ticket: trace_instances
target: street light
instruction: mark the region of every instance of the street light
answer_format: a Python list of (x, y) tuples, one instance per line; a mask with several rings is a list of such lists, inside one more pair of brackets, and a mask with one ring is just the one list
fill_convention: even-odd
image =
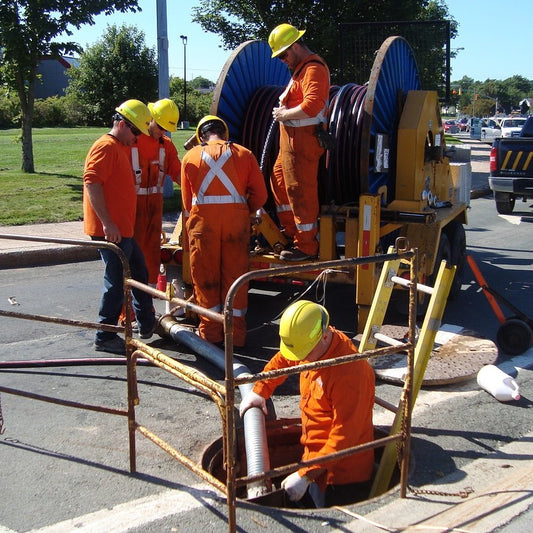
[(183, 119), (182, 124), (185, 123), (186, 117), (186, 112), (187, 108), (186, 99), (187, 92), (186, 87), (186, 56), (187, 36), (185, 35), (180, 35), (183, 44), (184, 54), (183, 64), (184, 68), (184, 78), (183, 76), (184, 84), (184, 98), (183, 115)]

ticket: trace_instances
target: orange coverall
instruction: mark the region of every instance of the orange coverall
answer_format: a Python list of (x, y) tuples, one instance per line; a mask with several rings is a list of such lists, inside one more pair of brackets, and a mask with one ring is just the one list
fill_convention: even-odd
[(324, 151), (320, 146), (315, 135), (316, 124), (327, 123), (327, 110), (330, 86), (329, 70), (324, 61), (317, 54), (313, 54), (299, 64), (279, 102), (289, 109), (301, 105), (303, 111), (312, 118), (280, 122), (280, 150), (272, 171), (271, 186), (277, 209), (277, 215), (286, 235), (294, 240), (294, 245), (303, 252), (309, 255), (317, 255), (318, 251), (317, 231), (319, 210), (318, 187), (318, 168), (320, 158)]
[(137, 138), (137, 144), (132, 148), (132, 165), (134, 169), (137, 194), (137, 207), (134, 236), (144, 255), (149, 275), (149, 283), (156, 284), (160, 270), (160, 253), (163, 207), (163, 190), (165, 178), (168, 174), (174, 182), (179, 183), (181, 165), (176, 147), (168, 136), (162, 136), (160, 140), (146, 135), (142, 135)]
[[(228, 289), (237, 278), (248, 271), (251, 229), (250, 215), (263, 205), (267, 198), (266, 185), (257, 161), (251, 151), (237, 144), (215, 140), (195, 147), (185, 154), (182, 164), (181, 174), (182, 206), (190, 252), (190, 264), (196, 302), (205, 308), (221, 312)], [(248, 297), (246, 285), (238, 291), (234, 300), (234, 346), (244, 346), (246, 337), (246, 323), (245, 319)], [(224, 336), (222, 324), (201, 316), (199, 335), (213, 344), (223, 341)]]
[[(375, 382), (374, 371), (365, 359), (350, 363), (317, 370), (305, 371), (300, 374), (300, 406), (302, 422), (302, 431), (301, 442), (304, 447), (303, 460), (308, 460), (364, 443), (372, 441), (374, 437), (372, 417), (375, 391)], [(362, 482), (371, 479), (374, 459), (373, 450), (368, 450), (319, 466), (302, 468), (298, 471), (301, 477), (313, 470), (327, 468), (327, 474), (315, 480), (323, 491), (326, 485), (339, 485)], [(324, 360), (356, 353), (357, 349), (346, 335), (331, 326), (333, 337), (330, 347), (320, 360)], [(270, 380), (257, 382), (252, 390), (268, 400), (277, 387), (284, 382), (287, 376)], [(264, 371), (279, 369), (301, 364), (297, 361), (289, 361), (278, 352), (265, 366)]]

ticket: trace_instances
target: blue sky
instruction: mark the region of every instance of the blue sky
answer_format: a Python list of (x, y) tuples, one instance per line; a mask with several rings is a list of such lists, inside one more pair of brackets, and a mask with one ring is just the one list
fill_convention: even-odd
[[(484, 81), (489, 78), (502, 80), (517, 74), (533, 80), (533, 63), (530, 56), (529, 33), (531, 26), (533, 3), (529, 0), (446, 0), (450, 13), (459, 22), (459, 35), (452, 41), (451, 48), (463, 48), (452, 61), (452, 80), (460, 79), (465, 75), (477, 81)], [(193, 24), (191, 20), (191, 8), (198, 3), (193, 0), (167, 0), (167, 28), (169, 43), (169, 75), (183, 77), (184, 49), (180, 35), (187, 35), (187, 80), (201, 75), (215, 82), (231, 52), (221, 49), (221, 39), (216, 35), (204, 33), (198, 24)], [(92, 45), (102, 37), (107, 25), (114, 24), (119, 26), (123, 24), (134, 25), (144, 32), (146, 45), (157, 50), (156, 0), (140, 0), (139, 4), (143, 11), (137, 14), (119, 14), (107, 17), (97, 16), (95, 25), (83, 27), (71, 38), (83, 46)]]
[(515, 75), (520, 75), (530, 80), (533, 80), (533, 62), (531, 58), (530, 32), (532, 28), (532, 11), (533, 3), (529, 0), (446, 0), (450, 13), (459, 24), (458, 35), (452, 42), (451, 48), (465, 48), (457, 52), (457, 57), (452, 60), (452, 80), (460, 79), (465, 75), (477, 81), (484, 81), (488, 78), (502, 80)]

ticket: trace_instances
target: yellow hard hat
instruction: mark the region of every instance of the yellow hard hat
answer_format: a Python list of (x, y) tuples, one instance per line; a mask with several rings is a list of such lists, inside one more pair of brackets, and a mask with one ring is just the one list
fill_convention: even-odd
[(284, 312), (280, 320), (279, 335), (280, 333), (280, 352), (286, 359), (294, 361), (300, 361), (306, 358), (313, 349), (318, 343), (329, 324), (329, 315), (326, 309), (322, 306), (316, 303), (305, 300), (300, 300), (290, 305)]
[(135, 99), (130, 99), (119, 105), (115, 110), (124, 118), (140, 130), (144, 134), (149, 135), (148, 127), (151, 120), (151, 115), (150, 111), (146, 105), (140, 101)]
[(220, 118), (214, 115), (205, 115), (199, 122), (196, 129), (196, 137), (199, 143), (201, 143), (203, 134), (207, 131), (212, 124), (216, 122), (220, 122), (224, 126), (225, 132), (225, 137), (227, 141), (229, 138), (229, 130), (226, 123)]
[(179, 120), (179, 111), (175, 102), (168, 98), (164, 98), (154, 103), (148, 103), (148, 107), (156, 123), (167, 131), (174, 132), (176, 131)]
[(272, 51), (272, 58), (276, 57), (281, 54), (300, 38), (302, 37), (306, 30), (299, 30), (295, 27), (289, 24), (284, 23), (279, 25), (271, 31), (268, 39), (268, 43)]

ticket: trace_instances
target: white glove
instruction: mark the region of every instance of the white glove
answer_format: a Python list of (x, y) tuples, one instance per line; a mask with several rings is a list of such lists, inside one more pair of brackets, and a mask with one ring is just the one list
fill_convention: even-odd
[(266, 399), (251, 390), (245, 395), (240, 404), (239, 413), (242, 418), (247, 410), (253, 407), (258, 407), (267, 415), (268, 413), (266, 405)]
[(288, 476), (282, 481), (281, 486), (287, 493), (290, 500), (294, 502), (299, 501), (304, 495), (308, 487), (311, 482), (310, 479), (305, 476), (301, 477), (297, 471)]

